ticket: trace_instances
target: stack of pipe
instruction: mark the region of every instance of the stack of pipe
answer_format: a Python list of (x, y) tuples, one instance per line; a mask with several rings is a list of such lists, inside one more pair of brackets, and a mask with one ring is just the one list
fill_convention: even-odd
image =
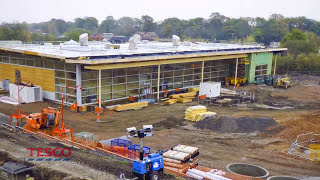
[(170, 150), (169, 150), (164, 153), (163, 153), (165, 169), (182, 173), (185, 173), (189, 168), (189, 167), (188, 163), (190, 159), (190, 155), (187, 153)]
[(206, 172), (196, 169), (190, 169), (185, 173), (188, 175), (196, 179), (203, 180), (201, 179), (216, 180), (231, 180), (231, 179), (224, 177), (220, 175), (215, 174), (210, 172)]
[(190, 146), (182, 145), (178, 144), (180, 145), (177, 145), (173, 147), (172, 146), (172, 150), (180, 152), (188, 153), (190, 156), (189, 165), (190, 167), (194, 167), (196, 166), (198, 162), (199, 152), (199, 148)]

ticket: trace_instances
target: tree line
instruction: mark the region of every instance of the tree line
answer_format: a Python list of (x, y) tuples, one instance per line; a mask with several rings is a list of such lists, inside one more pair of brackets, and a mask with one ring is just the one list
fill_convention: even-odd
[(268, 45), (272, 42), (281, 42), (281, 46), (289, 48), (288, 56), (279, 58), (278, 68), (280, 72), (296, 70), (305, 70), (307, 71), (320, 70), (319, 57), (318, 53), (320, 42), (319, 38), (320, 34), (320, 22), (304, 17), (285, 17), (280, 14), (273, 14), (267, 19), (259, 17), (255, 18), (248, 17), (232, 18), (222, 15), (214, 11), (208, 18), (194, 18), (186, 20), (173, 17), (157, 22), (150, 16), (145, 15), (140, 18), (124, 17), (117, 19), (111, 16), (106, 17), (103, 21), (99, 22), (96, 18), (92, 17), (77, 18), (72, 21), (65, 21), (61, 19), (52, 19), (47, 22), (35, 23), (27, 24), (26, 22), (20, 23), (4, 23), (0, 25), (0, 40), (21, 40), (27, 42), (37, 41), (74, 40), (78, 40), (79, 35), (86, 32), (91, 35), (103, 33), (112, 33), (119, 35), (131, 36), (137, 32), (156, 32), (160, 38), (171, 38), (172, 35), (178, 35), (182, 40), (199, 41), (224, 41), (240, 43), (245, 43), (256, 42)]

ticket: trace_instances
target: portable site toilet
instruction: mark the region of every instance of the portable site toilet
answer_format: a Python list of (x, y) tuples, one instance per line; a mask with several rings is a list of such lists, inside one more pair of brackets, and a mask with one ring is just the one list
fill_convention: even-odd
[(207, 95), (205, 96), (211, 98), (213, 97), (217, 97), (220, 96), (221, 84), (221, 82), (204, 82), (200, 83), (200, 85), (199, 96), (203, 95)]

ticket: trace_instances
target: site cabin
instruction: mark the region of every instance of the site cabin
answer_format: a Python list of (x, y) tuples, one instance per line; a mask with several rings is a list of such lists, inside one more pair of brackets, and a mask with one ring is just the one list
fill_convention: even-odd
[[(80, 46), (78, 42), (71, 41), (56, 45), (33, 45), (14, 43), (0, 43), (0, 86), (3, 79), (8, 79), (14, 84), (16, 71), (20, 72), (22, 81), (27, 80), (42, 88), (43, 98), (55, 101), (61, 101), (62, 87), (69, 86), (82, 86), (74, 94), (69, 97), (66, 103), (70, 105), (77, 102), (78, 106), (98, 104), (99, 100), (106, 102), (128, 99), (128, 97), (139, 97), (145, 89), (154, 94), (157, 100), (164, 92), (168, 92), (199, 86), (201, 82), (220, 82), (224, 85), (226, 77), (234, 77), (236, 73), (239, 79), (244, 78), (250, 83), (254, 82), (255, 78), (269, 75), (271, 74), (273, 57), (283, 54), (287, 48), (270, 49), (255, 45), (246, 45), (211, 43), (192, 43), (188, 45), (173, 46), (172, 43), (156, 42), (139, 43), (136, 50), (128, 50), (129, 44), (120, 44), (107, 46), (102, 42), (89, 42), (89, 46)], [(68, 88), (67, 93), (71, 92), (74, 88)]]
[(34, 179), (34, 174), (32, 170), (34, 168), (31, 168), (27, 167), (27, 166), (12, 162), (6, 162), (0, 168), (0, 179), (3, 180), (29, 180)]

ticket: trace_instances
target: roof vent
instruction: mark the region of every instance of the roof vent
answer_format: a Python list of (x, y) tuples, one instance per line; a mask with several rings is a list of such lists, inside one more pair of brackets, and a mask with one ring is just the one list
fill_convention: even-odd
[(132, 37), (130, 37), (129, 42), (129, 50), (132, 50), (137, 49), (138, 45), (139, 42), (140, 44), (141, 40), (141, 36), (137, 34), (136, 34)]
[(180, 42), (180, 38), (178, 36), (174, 35), (173, 34), (172, 39), (173, 46), (179, 46)]
[(88, 33), (83, 33), (85, 34), (81, 34), (79, 37), (79, 42), (80, 46), (88, 46)]

